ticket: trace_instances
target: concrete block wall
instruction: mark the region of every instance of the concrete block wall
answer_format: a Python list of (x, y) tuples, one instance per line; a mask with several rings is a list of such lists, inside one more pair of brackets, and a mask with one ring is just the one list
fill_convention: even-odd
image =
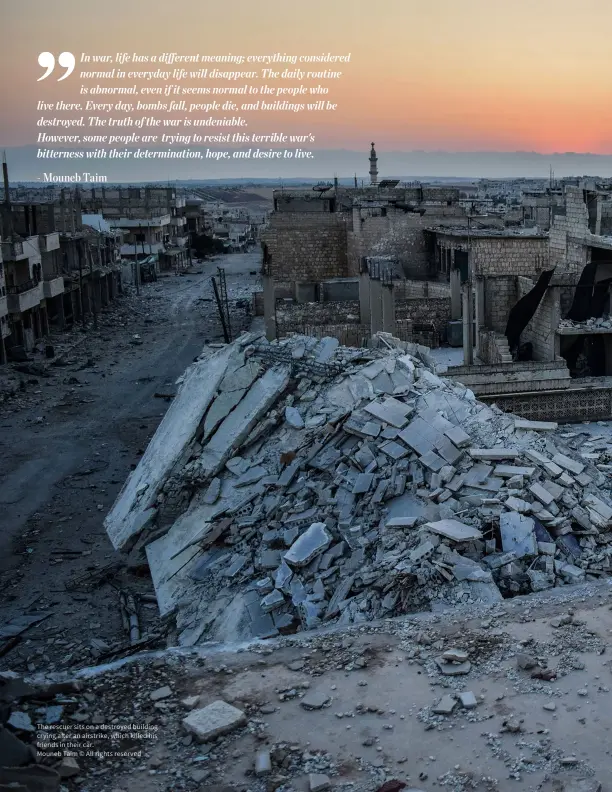
[(505, 333), (509, 312), (519, 298), (518, 291), (517, 276), (499, 276), (484, 278), (484, 311), (483, 324), (488, 329), (500, 333)]
[(362, 210), (362, 220), (359, 227), (354, 224), (348, 234), (348, 247), (349, 269), (352, 276), (358, 274), (361, 257), (390, 255), (397, 260), (407, 278), (425, 279), (428, 274), (428, 255), (425, 238), (424, 230), (433, 224), (455, 226), (465, 222), (465, 214), (459, 206), (427, 207), (425, 215), (398, 210), (388, 209), (386, 216), (366, 216), (366, 212)]
[(472, 267), (474, 276), (507, 275), (518, 275), (533, 276), (541, 270), (548, 268), (548, 238), (544, 236), (533, 237), (523, 236), (472, 237), (469, 243), (466, 237), (438, 234), (438, 243), (442, 250), (448, 249), (466, 251), (471, 248)]
[(535, 283), (533, 279), (522, 276), (518, 276), (516, 280), (517, 284), (517, 300), (520, 299), (528, 293), (534, 287)]
[(359, 302), (355, 301), (307, 303), (286, 303), (282, 301), (276, 301), (276, 317), (277, 331), (280, 338), (290, 333), (303, 333), (306, 326), (314, 327), (332, 325), (358, 324), (360, 319)]
[(370, 335), (370, 328), (368, 325), (356, 324), (331, 324), (327, 325), (305, 325), (297, 332), (317, 338), (330, 337), (337, 338), (340, 344), (347, 346), (360, 347), (366, 345)]
[(518, 393), (532, 391), (547, 391), (568, 388), (572, 382), (564, 359), (547, 362), (532, 361), (495, 364), (481, 364), (469, 366), (457, 366), (449, 367), (445, 376), (463, 384), (480, 397), (485, 394), (497, 394)]
[(477, 240), (477, 244), (472, 243), (474, 274), (482, 276), (491, 275), (524, 275), (529, 276), (539, 271), (540, 267), (546, 270), (548, 258), (548, 241), (546, 237), (531, 238), (509, 237), (501, 238), (485, 238)]
[(395, 299), (395, 312), (396, 320), (410, 320), (413, 326), (417, 324), (433, 324), (440, 339), (445, 339), (447, 325), (451, 317), (451, 296), (442, 298), (429, 298), (402, 300)]
[(543, 393), (534, 391), (527, 393), (499, 396), (478, 396), (485, 402), (494, 402), (502, 410), (532, 420), (556, 421), (560, 423), (572, 423), (584, 421), (610, 420), (612, 416), (612, 387), (570, 388)]
[(496, 341), (497, 337), (497, 333), (491, 330), (484, 330), (480, 329), (479, 342), (478, 357), (485, 365), (502, 364), (501, 353)]
[(586, 264), (586, 248), (583, 243), (588, 233), (588, 210), (584, 197), (582, 189), (568, 186), (565, 191), (565, 214), (555, 216), (549, 234), (550, 266), (558, 266), (563, 263), (570, 263), (581, 267)]
[(264, 295), (263, 291), (257, 291), (252, 293), (252, 311), (254, 316), (264, 316)]
[(334, 213), (276, 213), (271, 216), (269, 229), (262, 235), (262, 241), (266, 248), (267, 255), (264, 261), (265, 273), (277, 281), (310, 282), (318, 283), (324, 280), (348, 277), (347, 240), (347, 231), (346, 220), (343, 215)]
[(395, 300), (404, 300), (420, 298), (450, 298), (451, 289), (449, 283), (411, 280), (394, 280), (393, 284)]
[(535, 361), (554, 361), (558, 355), (558, 340), (556, 332), (560, 317), (559, 290), (557, 286), (548, 289), (537, 310), (521, 336), (521, 343), (530, 342), (533, 346), (533, 357)]

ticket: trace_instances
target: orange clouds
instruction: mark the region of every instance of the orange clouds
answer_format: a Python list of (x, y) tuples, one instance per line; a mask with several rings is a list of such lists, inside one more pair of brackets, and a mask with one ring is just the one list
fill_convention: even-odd
[(577, 4), (571, 0), (516, 0), (512, 4), (492, 3), (488, 0), (388, 0), (378, 5), (362, 0), (314, 0), (306, 5), (265, 0), (235, 0), (231, 5), (184, 0), (177, 6), (165, 0), (107, 0), (58, 0), (47, 7), (38, 0), (23, 0), (3, 6), (3, 46), (0, 51), (1, 95), (4, 110), (0, 128), (0, 147), (36, 142), (37, 100), (78, 99), (78, 61), (74, 76), (59, 84), (51, 78), (39, 84), (38, 53), (44, 50), (82, 52), (105, 54), (127, 52), (291, 53), (352, 52), (351, 63), (342, 67), (345, 74), (339, 81), (328, 81), (330, 100), (338, 103), (338, 111), (320, 116), (282, 113), (250, 117), (252, 131), (314, 132), (319, 147), (363, 148), (364, 142), (374, 138), (382, 149), (402, 149), (584, 151), (611, 152), (608, 47), (608, 32), (612, 26), (612, 4), (590, 0)]

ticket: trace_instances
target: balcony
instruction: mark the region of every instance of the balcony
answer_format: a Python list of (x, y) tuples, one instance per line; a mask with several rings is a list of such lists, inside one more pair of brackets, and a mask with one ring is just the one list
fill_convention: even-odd
[(60, 249), (60, 237), (59, 232), (52, 232), (54, 233), (43, 234), (39, 235), (39, 240), (40, 252), (47, 253)]
[(28, 257), (24, 253), (22, 241), (15, 241), (13, 242), (2, 242), (2, 257), (5, 262), (21, 260)]
[(43, 280), (43, 295), (45, 299), (50, 299), (62, 294), (64, 291), (64, 280), (62, 276), (51, 278)]
[(143, 250), (143, 244), (139, 242), (135, 244), (123, 244), (120, 249), (121, 256), (133, 258), (135, 253), (139, 259), (150, 255), (154, 255), (164, 251), (164, 245), (161, 243), (152, 243), (144, 242), (144, 253)]
[(171, 216), (168, 214), (152, 218), (132, 218), (126, 217), (107, 219), (112, 228), (116, 228), (135, 229), (139, 227), (160, 227), (171, 224)]
[(16, 314), (26, 311), (38, 306), (42, 298), (42, 284), (29, 280), (15, 286), (7, 286), (7, 300), (9, 313)]

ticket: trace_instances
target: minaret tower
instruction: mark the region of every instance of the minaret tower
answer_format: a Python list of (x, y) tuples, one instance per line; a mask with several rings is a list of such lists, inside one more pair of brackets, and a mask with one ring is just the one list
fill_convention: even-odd
[(369, 173), (370, 177), (370, 185), (376, 185), (378, 180), (377, 155), (374, 146), (374, 141), (371, 144), (371, 150), (369, 159), (370, 165)]

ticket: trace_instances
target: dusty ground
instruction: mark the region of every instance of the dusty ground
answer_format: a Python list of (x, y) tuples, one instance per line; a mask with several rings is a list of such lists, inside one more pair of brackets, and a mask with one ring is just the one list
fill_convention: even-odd
[[(194, 268), (194, 274), (178, 277), (173, 275), (143, 286), (139, 297), (132, 291), (116, 300), (99, 318), (99, 330), (77, 328), (55, 338), (61, 365), (49, 365), (43, 375), (19, 374), (26, 387), (18, 396), (0, 405), (0, 624), (34, 610), (51, 612), (51, 616), (22, 635), (20, 643), (0, 660), (0, 667), (19, 671), (68, 668), (95, 660), (111, 647), (126, 640), (118, 609), (118, 588), (140, 594), (153, 592), (147, 570), (111, 566), (108, 579), (97, 577), (118, 560), (102, 527), (103, 518), (167, 409), (177, 379), (207, 343), (223, 340), (209, 280), (219, 264), (226, 268), (229, 296), (245, 300), (258, 283), (259, 253), (224, 256)], [(143, 630), (158, 630), (155, 604), (143, 602), (140, 611)], [(41, 355), (34, 364), (46, 363)]]
[[(516, 599), (477, 613), (472, 609), (419, 616), (340, 631), (251, 645), (235, 652), (212, 648), (196, 656), (167, 651), (155, 659), (132, 659), (121, 667), (84, 680), (85, 689), (64, 704), (62, 723), (147, 723), (155, 740), (125, 739), (114, 748), (143, 753), (127, 759), (78, 757), (79, 775), (65, 782), (67, 789), (85, 792), (233, 792), (308, 792), (310, 772), (327, 774), (334, 792), (376, 792), (384, 782), (396, 778), (419, 790), (447, 789), (451, 792), (530, 790), (546, 792), (609, 792), (611, 667), (608, 648), (612, 625), (610, 586), (590, 586), (557, 590), (535, 599)], [(182, 723), (191, 706), (201, 707), (221, 698), (246, 712), (247, 724), (204, 745), (188, 735)], [(462, 676), (443, 676), (434, 659), (450, 649), (467, 651), (472, 668)], [(455, 695), (470, 690), (478, 702), (472, 710), (457, 704), (451, 715), (437, 715), (432, 711), (443, 695)], [(273, 770), (264, 777), (254, 777), (254, 758), (259, 751), (270, 751)], [(529, 661), (553, 672), (547, 682), (519, 666)], [(303, 708), (313, 694), (322, 697), (313, 711)], [(98, 741), (96, 750), (110, 750), (108, 742)], [(578, 787), (569, 782), (585, 779)]]

